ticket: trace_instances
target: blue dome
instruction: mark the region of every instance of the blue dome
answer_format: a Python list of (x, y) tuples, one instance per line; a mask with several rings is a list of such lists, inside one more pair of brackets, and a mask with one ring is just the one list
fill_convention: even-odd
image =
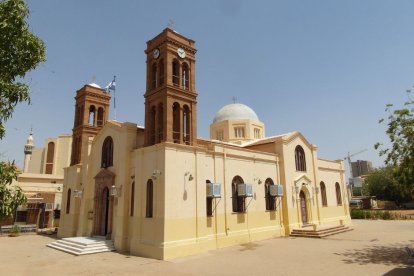
[(223, 107), (217, 112), (213, 121), (213, 123), (217, 123), (222, 121), (238, 119), (248, 119), (252, 120), (259, 121), (259, 119), (256, 113), (249, 107), (243, 104), (237, 103), (232, 103), (234, 104), (230, 104)]

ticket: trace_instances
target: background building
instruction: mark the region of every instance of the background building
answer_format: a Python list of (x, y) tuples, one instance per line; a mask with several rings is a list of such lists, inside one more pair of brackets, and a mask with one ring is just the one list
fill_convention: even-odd
[(21, 187), (28, 200), (26, 205), (19, 207), (14, 218), (10, 218), (1, 222), (2, 225), (15, 223), (24, 224), (35, 224), (40, 228), (57, 227), (59, 223), (61, 205), (64, 170), (70, 163), (72, 135), (61, 135), (55, 138), (49, 138), (45, 140), (43, 147), (35, 147), (34, 142), (33, 133), (30, 131), (24, 150), (25, 155), (23, 172), (18, 175), (18, 179), (13, 184)]
[(352, 177), (357, 177), (368, 174), (369, 173), (373, 171), (372, 161), (360, 160), (358, 160), (356, 161), (351, 162), (352, 170)]

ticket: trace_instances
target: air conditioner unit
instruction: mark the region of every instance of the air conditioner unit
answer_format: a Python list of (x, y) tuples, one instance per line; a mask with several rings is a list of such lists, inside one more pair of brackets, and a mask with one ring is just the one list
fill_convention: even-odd
[(271, 185), (270, 184), (269, 189), (270, 196), (281, 197), (283, 196), (283, 186), (281, 185)]
[(253, 191), (252, 184), (242, 183), (244, 184), (238, 184), (237, 189), (237, 195), (240, 197), (253, 197)]
[(51, 203), (45, 203), (45, 209), (49, 210), (53, 210), (53, 205), (55, 204)]
[(221, 184), (219, 183), (207, 183), (207, 197), (210, 198), (221, 198)]

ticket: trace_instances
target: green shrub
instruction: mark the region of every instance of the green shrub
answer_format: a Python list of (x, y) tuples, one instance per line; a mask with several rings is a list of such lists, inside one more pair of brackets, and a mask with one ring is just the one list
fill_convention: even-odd
[(351, 209), (350, 215), (351, 214), (351, 219), (379, 219), (388, 220), (403, 219), (407, 219), (407, 217), (403, 215), (399, 214), (393, 214), (392, 212), (386, 211), (375, 211), (356, 209)]
[(21, 232), (21, 228), (20, 226), (15, 224), (15, 226), (14, 224), (12, 228), (11, 228), (9, 236), (10, 236), (14, 237), (19, 236), (20, 232)]
[(384, 220), (390, 220), (394, 218), (393, 214), (388, 211), (384, 211), (383, 213), (382, 211), (382, 217), (380, 217)]
[(363, 210), (357, 209), (351, 209), (351, 218), (354, 219), (365, 219), (364, 212)]

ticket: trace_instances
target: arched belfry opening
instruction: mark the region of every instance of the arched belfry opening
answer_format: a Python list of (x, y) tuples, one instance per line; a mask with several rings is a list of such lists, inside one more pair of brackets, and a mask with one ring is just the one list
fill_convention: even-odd
[(195, 89), (195, 58), (196, 50), (194, 41), (176, 32), (169, 28), (165, 28), (161, 33), (151, 40), (147, 41), (147, 48), (145, 52), (147, 56), (147, 88), (145, 94), (145, 145), (148, 146), (163, 142), (167, 142), (188, 145), (196, 145), (197, 130), (196, 117), (197, 93)]
[(84, 143), (87, 143), (90, 137), (95, 137), (98, 132), (104, 125), (108, 119), (109, 111), (110, 95), (96, 84), (92, 83), (84, 86), (76, 92), (75, 116), (74, 121), (72, 145), (71, 161), (71, 165), (82, 164)]

